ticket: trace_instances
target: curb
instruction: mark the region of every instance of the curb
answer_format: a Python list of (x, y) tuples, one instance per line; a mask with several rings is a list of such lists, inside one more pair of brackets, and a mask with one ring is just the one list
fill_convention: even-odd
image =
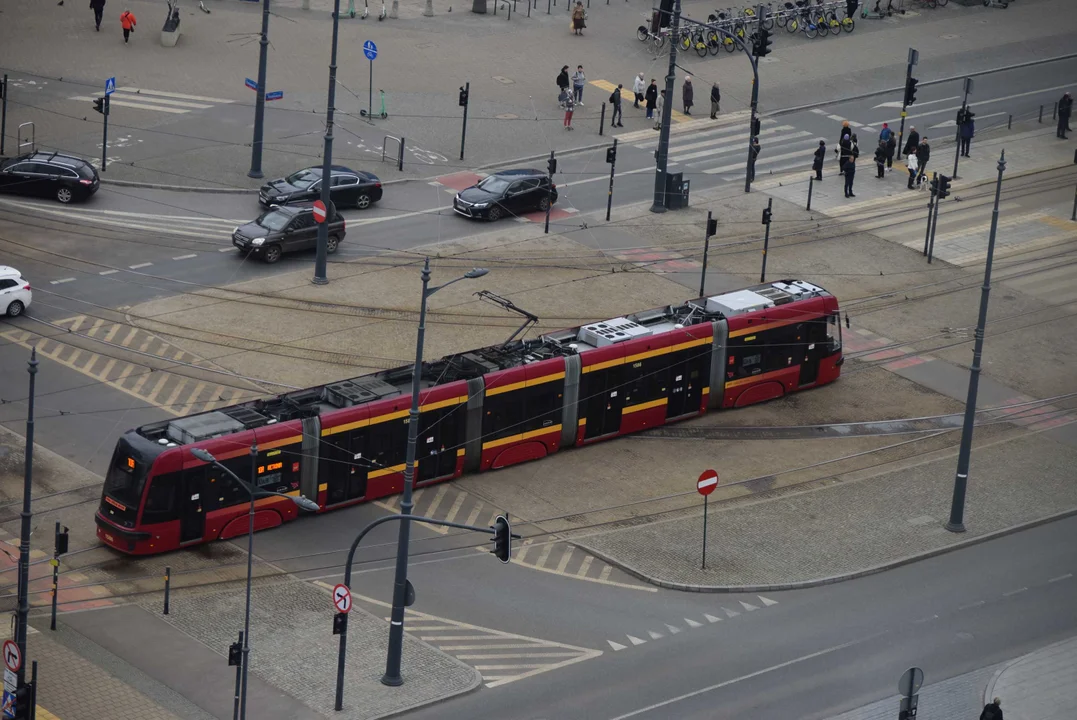
[(1042, 652), (1063, 644), (1073, 642), (1074, 638), (1071, 637), (1045, 646), (1007, 662), (995, 672), (985, 688), (983, 699), (984, 705), (988, 704), (993, 698), (997, 682), (1004, 672), (1026, 660), (1037, 653)]
[(857, 579), (935, 557), (1062, 519), (1077, 515), (1077, 507), (1028, 522), (1012, 526), (948, 546), (905, 557), (852, 572), (804, 581), (763, 585), (699, 585), (671, 582), (652, 577), (629, 565), (583, 543), (567, 539), (568, 542), (635, 577), (647, 583), (668, 589), (702, 593), (755, 593), (805, 589)]

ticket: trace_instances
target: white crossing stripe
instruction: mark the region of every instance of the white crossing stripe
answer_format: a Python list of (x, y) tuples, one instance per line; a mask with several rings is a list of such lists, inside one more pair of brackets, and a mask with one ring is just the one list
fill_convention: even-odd
[(779, 604), (778, 601), (775, 601), (762, 596), (757, 596), (762, 603), (766, 606), (771, 606)]
[(627, 646), (623, 645), (624, 644), (617, 643), (611, 640), (607, 640), (607, 642), (614, 651), (618, 651), (626, 649)]
[(664, 637), (662, 634), (655, 631), (648, 631), (650, 638), (655, 640), (660, 639)]
[(743, 601), (739, 601), (743, 608), (747, 611), (753, 611), (759, 609), (758, 607)]
[[(109, 98), (109, 105), (170, 114), (185, 114), (195, 110), (202, 110), (223, 104), (232, 104), (232, 100), (171, 92), (127, 87), (117, 89)], [(87, 96), (72, 96), (70, 100), (88, 102), (97, 99)]]
[(697, 628), (702, 626), (702, 624), (696, 621), (692, 620), (688, 618), (684, 618), (685, 623), (692, 628)]
[(158, 96), (202, 101), (220, 104), (229, 104), (235, 102), (231, 100), (170, 92), (160, 91), (129, 87), (118, 88), (117, 92), (121, 92), (148, 95), (154, 95)]
[(626, 635), (626, 636), (632, 644), (632, 645), (637, 646), (646, 643), (646, 640), (643, 640), (630, 635)]
[(722, 618), (708, 614), (704, 614), (705, 619), (710, 623), (719, 622)]
[(724, 607), (721, 608), (725, 612), (726, 616), (730, 618), (738, 616), (740, 614), (739, 612), (730, 610)]

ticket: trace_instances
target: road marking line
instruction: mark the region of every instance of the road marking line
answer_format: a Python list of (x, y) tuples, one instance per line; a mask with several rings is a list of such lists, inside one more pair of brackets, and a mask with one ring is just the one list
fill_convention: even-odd
[(133, 338), (138, 334), (138, 328), (131, 328), (124, 340), (120, 343), (122, 347), (128, 347)]
[(142, 372), (137, 378), (134, 386), (132, 387), (130, 392), (136, 396), (141, 397), (140, 393), (142, 388), (149, 378), (149, 372)]
[[(608, 579), (612, 571), (612, 566), (606, 564), (600, 574), (599, 579), (600, 582), (608, 582)], [(653, 590), (657, 591), (656, 587)]]
[(668, 624), (665, 625), (671, 634), (677, 634), (681, 632), (681, 629), (675, 626)]
[(1073, 577), (1073, 573), (1069, 573), (1062, 575), (1049, 579), (1047, 583), (1052, 583), (1068, 579)]
[(179, 381), (173, 389), (167, 400), (163, 405), (170, 408), (175, 406), (178, 397), (189, 381), (187, 377), (181, 377)]
[(133, 105), (141, 107), (145, 105), (173, 107), (192, 109), (206, 109), (213, 106), (209, 104), (190, 102), (154, 97), (149, 97), (144, 99), (135, 94), (124, 95), (118, 92), (112, 95), (111, 103), (128, 102)]
[(464, 645), (439, 646), (439, 649), (443, 651), (473, 650), (518, 649), (532, 649), (537, 646), (532, 643), (514, 643), (512, 644), (502, 644)]
[(585, 577), (594, 559), (592, 555), (585, 555), (584, 559), (581, 564), (580, 568), (577, 570), (576, 575), (580, 577)]
[(93, 377), (95, 376), (92, 371), (92, 367), (103, 357), (99, 354), (93, 353), (86, 364), (78, 369), (82, 372)]
[[(993, 103), (1007, 100), (1016, 99), (1042, 93), (1068, 89), (1069, 85), (1050, 87), (1001, 97), (981, 99), (977, 99), (976, 104), (981, 107), (988, 103)], [(954, 106), (933, 111), (926, 113), (915, 113), (910, 112), (907, 120), (917, 119), (936, 114), (940, 114), (960, 110), (962, 106)], [(897, 119), (885, 121), (889, 123), (896, 123), (900, 122), (900, 118), (895, 118)]]
[[(921, 107), (925, 105), (942, 103), (943, 102), (949, 102), (960, 98), (962, 96), (954, 96), (936, 100), (924, 101), (919, 101), (916, 103), (917, 107)], [(874, 105), (872, 109), (885, 108), (901, 108), (904, 104), (900, 101), (890, 101)]]
[(636, 646), (644, 644), (648, 641), (643, 640), (630, 635), (626, 635), (626, 636), (632, 644), (632, 645)]
[(230, 104), (236, 101), (224, 99), (178, 93), (152, 90), (132, 87), (122, 87), (117, 89), (117, 92), (136, 93), (136, 94), (149, 95), (195, 100), (199, 100), (216, 103)]
[(535, 563), (536, 567), (545, 568), (545, 564), (553, 548), (553, 542), (545, 545), (540, 553), (538, 560)]
[(87, 330), (85, 334), (91, 337), (95, 336), (97, 331), (102, 327), (105, 321), (102, 319), (98, 319), (94, 321), (92, 326)]
[(190, 401), (180, 410), (180, 415), (184, 416), (190, 413), (194, 405), (198, 404), (198, 399), (201, 393), (205, 388), (207, 383), (201, 380), (187, 396)]
[(173, 355), (173, 359), (178, 361), (182, 361), (183, 357), (185, 356), (185, 352), (181, 350), (177, 350)]
[(607, 640), (607, 642), (614, 651), (618, 651), (628, 648), (624, 644), (617, 643), (611, 640)]
[(112, 269), (110, 270), (101, 271), (97, 274), (104, 276), (114, 274), (120, 271), (116, 270), (117, 269)]
[(841, 650), (862, 642), (864, 640), (856, 640), (831, 647), (744, 675), (662, 701), (613, 718), (610, 720), (625, 720), (666, 706), (747, 680), (751, 679)]
[(743, 601), (739, 601), (743, 608), (747, 611), (753, 611), (759, 609), (758, 607)]
[(159, 371), (160, 376), (150, 395), (145, 400), (152, 405), (156, 405), (156, 398), (159, 393), (170, 376), (168, 373)]
[[(185, 114), (191, 110), (174, 108), (136, 102), (131, 102), (119, 100), (110, 100), (110, 105), (135, 108), (150, 111), (158, 111), (175, 114)], [(87, 96), (76, 96), (68, 99), (79, 101), (90, 101), (95, 99)]]
[(141, 263), (129, 266), (129, 269), (138, 269), (151, 266), (154, 263), (148, 262), (144, 263)]
[(810, 112), (821, 115), (827, 115), (826, 111), (819, 108), (811, 108)]
[(108, 361), (105, 366), (97, 375), (98, 378), (102, 380), (107, 380), (109, 375), (116, 364), (117, 360), (113, 358)]
[(728, 618), (732, 618), (737, 616), (740, 614), (739, 612), (730, 610), (724, 607), (721, 608), (725, 613)]
[(683, 619), (690, 628), (697, 628), (702, 626), (702, 624), (696, 621), (686, 618)]
[(722, 618), (708, 614), (704, 614), (705, 619), (710, 623), (720, 622)]
[(122, 327), (119, 323), (114, 323), (104, 337), (103, 341), (107, 343), (111, 343), (115, 336)]
[(479, 671), (490, 670), (503, 670), (530, 669), (544, 667), (546, 664), (538, 663), (533, 663), (529, 664), (515, 664), (493, 665), (475, 665), (474, 668)]
[(211, 390), (210, 394), (211, 400), (207, 401), (203, 409), (204, 412), (208, 412), (225, 401), (221, 400), (225, 391), (225, 387), (221, 385), (217, 385)]
[(771, 606), (779, 604), (778, 601), (775, 601), (762, 596), (757, 596), (764, 605), (765, 606)]
[(568, 565), (571, 560), (575, 547), (569, 546), (569, 548), (563, 553), (555, 571), (555, 572), (563, 574)]
[(440, 505), (446, 494), (448, 489), (447, 485), (442, 484), (438, 488), (436, 493), (434, 499), (424, 514), (429, 517), (436, 517), (436, 513)]
[(665, 637), (664, 635), (655, 631), (648, 631), (649, 637), (653, 640), (661, 639)]
[(51, 281), (50, 280), (50, 284), (55, 285), (62, 284), (75, 281), (76, 278), (72, 277), (65, 278)]
[(572, 652), (552, 652), (550, 653), (484, 653), (464, 655), (457, 655), (456, 658), (464, 660), (488, 660), (511, 659), (536, 659), (558, 657), (573, 657), (579, 653)]
[(450, 508), (445, 518), (446, 521), (450, 522), (454, 522), (457, 515), (468, 493), (463, 492), (457, 492), (457, 496)]
[(82, 355), (82, 350), (77, 348), (73, 348), (73, 353), (65, 360), (62, 359), (61, 361), (71, 367), (74, 367), (75, 362)]
[(225, 252), (229, 252), (234, 248), (230, 247), (224, 247), (226, 248), (222, 248), (218, 249), (218, 252), (224, 253)]
[(975, 602), (957, 607), (958, 611), (970, 609), (985, 605), (985, 600), (980, 600)]
[[(746, 161), (713, 168), (704, 169), (702, 172), (709, 175), (731, 172), (743, 169), (746, 165)], [(792, 152), (763, 158), (764, 162), (774, 162), (787, 159), (806, 156), (806, 152), (803, 148)], [(766, 163), (757, 163), (757, 169), (760, 165)]]
[(194, 253), (185, 255), (176, 256), (171, 259), (175, 260), (181, 260), (195, 258), (197, 257), (197, 254)]
[[(531, 548), (533, 541), (532, 539), (526, 539), (522, 544), (515, 559), (519, 563), (523, 563), (526, 555)], [(471, 525), (475, 524), (469, 518), (469, 522), (465, 524)]]
[(440, 641), (481, 640), (488, 639), (489, 635), (450, 635), (446, 636), (434, 635), (421, 635), (420, 639), (427, 642), (436, 643)]
[(827, 115), (827, 118), (833, 120), (837, 122), (844, 122), (845, 118), (840, 116), (831, 114), (832, 115)]
[(1023, 587), (1018, 589), (1003, 593), (1003, 597), (1008, 597), (1027, 591), (1028, 589), (1027, 587)]

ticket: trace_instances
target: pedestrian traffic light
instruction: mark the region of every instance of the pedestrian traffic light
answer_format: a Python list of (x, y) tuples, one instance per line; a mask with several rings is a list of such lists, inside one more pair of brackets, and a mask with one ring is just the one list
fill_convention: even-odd
[(917, 79), (909, 76), (906, 83), (904, 101), (904, 106), (909, 106), (915, 103), (916, 97), (916, 87), (918, 83)]
[(469, 100), (469, 90), (461, 87), (459, 91), (459, 106), (463, 107), (467, 107)]
[(939, 192), (939, 181), (937, 173), (932, 176), (932, 178), (930, 181), (930, 191), (933, 197), (937, 197)]
[(938, 175), (938, 198), (943, 199), (949, 196), (952, 178), (942, 175)]
[(67, 553), (69, 548), (69, 528), (64, 525), (62, 532), (57, 529), (55, 540), (55, 554), (57, 557)]
[(228, 653), (228, 665), (232, 667), (237, 667), (241, 665), (242, 653), (242, 646), (240, 642), (234, 642), (229, 646)]
[(708, 238), (716, 235), (717, 229), (717, 219), (712, 218), (708, 220), (706, 232)]
[(100, 98), (94, 98), (93, 101), (94, 109), (99, 113), (104, 114), (104, 98), (102, 97)]
[(337, 613), (334, 617), (332, 634), (337, 635), (346, 634), (348, 619), (348, 613)]
[(762, 224), (767, 225), (771, 223), (772, 210), (769, 207), (762, 210)]
[(769, 31), (765, 28), (761, 27), (756, 35), (756, 40), (753, 53), (756, 57), (764, 57), (771, 52), (770, 46), (773, 42)]
[(556, 173), (557, 169), (557, 160), (553, 157), (548, 158), (548, 171), (551, 176)]
[(606, 151), (606, 163), (611, 165), (615, 163), (617, 151), (616, 150), (616, 146), (610, 146)]
[(751, 136), (756, 137), (760, 134), (761, 130), (761, 120), (758, 118), (753, 118), (751, 122)]
[(14, 694), (15, 711), (13, 715), (9, 716), (5, 713), (5, 717), (12, 717), (16, 720), (29, 720), (33, 715), (32, 701), (33, 693), (33, 681), (22, 684), (17, 687)]
[(956, 123), (958, 126), (962, 125), (965, 121), (965, 114), (966, 112), (964, 108), (957, 110)]
[(495, 519), (494, 530), (494, 548), (491, 552), (503, 563), (508, 563), (511, 551), (511, 539), (510, 526), (508, 521), (504, 516), (500, 515)]

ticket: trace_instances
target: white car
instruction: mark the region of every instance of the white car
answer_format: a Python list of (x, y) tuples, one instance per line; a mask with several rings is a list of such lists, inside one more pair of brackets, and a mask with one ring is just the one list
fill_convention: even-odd
[(0, 311), (10, 317), (20, 316), (31, 303), (32, 295), (30, 284), (22, 278), (18, 270), (8, 266), (0, 266)]

